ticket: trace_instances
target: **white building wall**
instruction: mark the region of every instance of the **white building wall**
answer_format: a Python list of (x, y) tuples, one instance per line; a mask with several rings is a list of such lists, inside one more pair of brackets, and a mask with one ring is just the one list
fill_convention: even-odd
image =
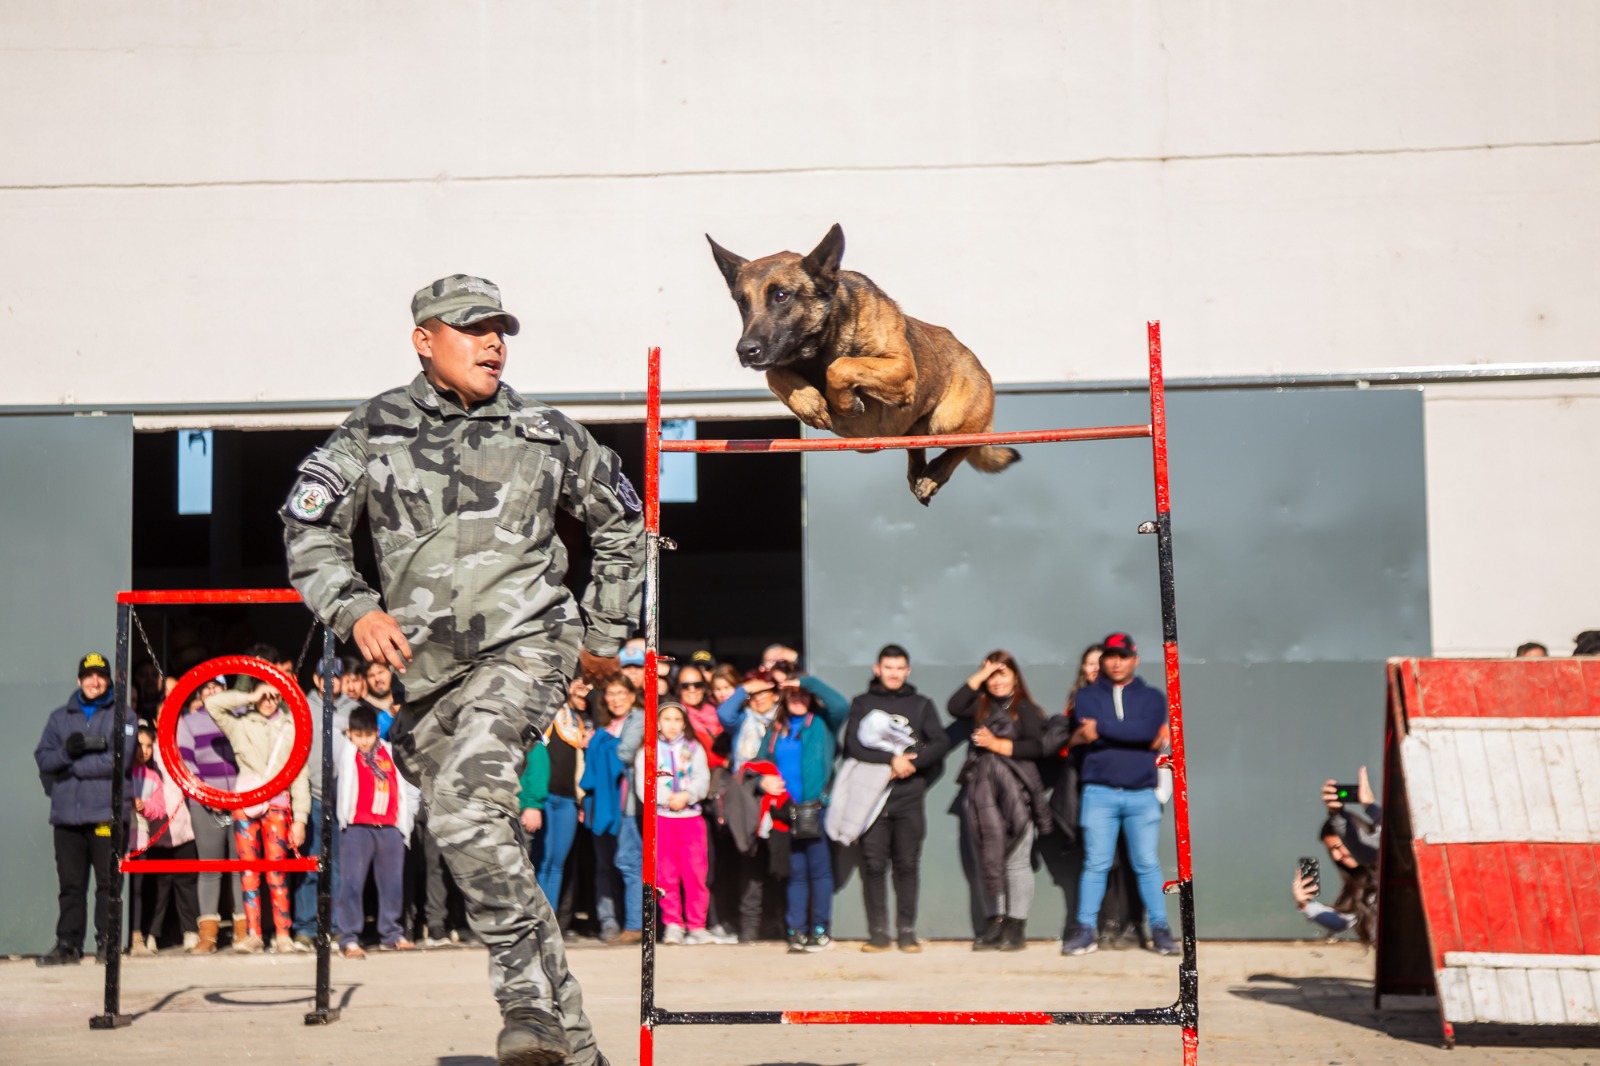
[[(1139, 377), (1144, 319), (1163, 318), (1171, 376), (1313, 373), (1371, 367), (1592, 360), (1600, 301), (1600, 8), (1587, 2), (1288, 5), (1277, 3), (792, 3), (444, 2), (268, 5), (190, 0), (135, 5), (17, 0), (0, 6), (0, 145), (0, 350), (9, 368), (4, 404), (294, 402), (364, 397), (409, 374), (407, 297), (420, 283), (458, 269), (495, 278), (528, 327), (513, 349), (510, 381), (535, 393), (639, 390), (646, 345), (665, 347), (667, 389), (758, 388), (730, 355), (738, 324), (701, 234), (748, 255), (809, 247), (836, 220), (849, 235), (845, 264), (870, 273), (913, 314), (953, 327), (1003, 383)], [(1430, 389), (1428, 405), (1436, 642), (1441, 653), (1499, 652), (1529, 636), (1563, 649), (1576, 629), (1600, 625), (1600, 579), (1579, 560), (1577, 530), (1596, 528), (1596, 495), (1568, 491), (1565, 465), (1600, 445), (1593, 390), (1561, 386)]]

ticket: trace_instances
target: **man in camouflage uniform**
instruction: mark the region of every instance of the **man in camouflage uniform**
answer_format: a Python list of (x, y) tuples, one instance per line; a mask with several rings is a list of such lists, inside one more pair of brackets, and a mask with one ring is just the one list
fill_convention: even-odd
[[(283, 511), (290, 579), (313, 612), (367, 657), (404, 673), (408, 700), (390, 735), (402, 772), (422, 788), (431, 831), (466, 899), (470, 924), (489, 948), (491, 984), (505, 1020), (496, 1053), (502, 1066), (604, 1063), (567, 964), (557, 922), (537, 883), (518, 829), (519, 780), (529, 748), (565, 699), (566, 683), (579, 667), (592, 678), (615, 675), (617, 653), (638, 610), (643, 568), (642, 508), (615, 455), (570, 418), (501, 384), (506, 336), (518, 333), (519, 322), (502, 308), (497, 287), (482, 279), (455, 274), (419, 291), (413, 299), (413, 343), (424, 369), (411, 383), (365, 402), (306, 460)], [(586, 523), (594, 551), (592, 578), (580, 609), (563, 584), (568, 556), (554, 529), (558, 506)], [(363, 509), (369, 518), (381, 575), (382, 597), (365, 583), (354, 566), (351, 535)]]

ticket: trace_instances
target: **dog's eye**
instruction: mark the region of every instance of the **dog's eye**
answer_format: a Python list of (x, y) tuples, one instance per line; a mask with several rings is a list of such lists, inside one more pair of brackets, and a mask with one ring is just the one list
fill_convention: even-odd
[(778, 289), (773, 291), (772, 298), (774, 303), (781, 304), (785, 302), (789, 299), (791, 294), (785, 290)]

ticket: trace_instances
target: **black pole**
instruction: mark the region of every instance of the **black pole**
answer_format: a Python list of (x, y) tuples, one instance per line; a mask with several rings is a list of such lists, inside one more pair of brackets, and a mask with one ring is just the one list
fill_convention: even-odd
[(316, 941), (317, 957), (315, 1009), (304, 1016), (306, 1025), (328, 1025), (339, 1018), (340, 1010), (330, 1006), (331, 984), (332, 834), (334, 830), (336, 804), (333, 753), (334, 712), (333, 675), (335, 656), (335, 635), (331, 628), (324, 626), (322, 659), (318, 668), (321, 672), (322, 740), (321, 752), (322, 802), (318, 867)]
[(96, 878), (108, 875), (110, 879), (108, 929), (104, 931), (105, 972), (104, 1013), (90, 1018), (90, 1029), (116, 1029), (130, 1024), (132, 1018), (120, 1013), (120, 976), (122, 953), (123, 878), (120, 867), (125, 846), (124, 793), (126, 716), (128, 693), (128, 668), (131, 606), (118, 603), (114, 671), (113, 728), (111, 738), (113, 764), (110, 830), (111, 834), (111, 853), (108, 871), (95, 871)]

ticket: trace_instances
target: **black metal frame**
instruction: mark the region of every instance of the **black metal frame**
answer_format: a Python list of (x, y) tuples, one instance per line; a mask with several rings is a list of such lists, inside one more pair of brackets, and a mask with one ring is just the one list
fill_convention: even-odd
[[(89, 1018), (90, 1029), (109, 1030), (129, 1026), (135, 1016), (121, 1012), (121, 984), (124, 876), (121, 870), (126, 844), (126, 819), (118, 814), (124, 809), (125, 752), (128, 723), (128, 675), (132, 605), (117, 603), (116, 649), (114, 670), (112, 799), (109, 927), (107, 931), (103, 1013)], [(322, 699), (322, 758), (323, 804), (320, 848), (318, 856), (316, 982), (314, 1009), (304, 1016), (305, 1025), (327, 1025), (339, 1019), (341, 1010), (331, 1006), (331, 838), (334, 822), (333, 733), (333, 699)], [(334, 632), (324, 625), (321, 667), (324, 678), (332, 678), (335, 658)]]

